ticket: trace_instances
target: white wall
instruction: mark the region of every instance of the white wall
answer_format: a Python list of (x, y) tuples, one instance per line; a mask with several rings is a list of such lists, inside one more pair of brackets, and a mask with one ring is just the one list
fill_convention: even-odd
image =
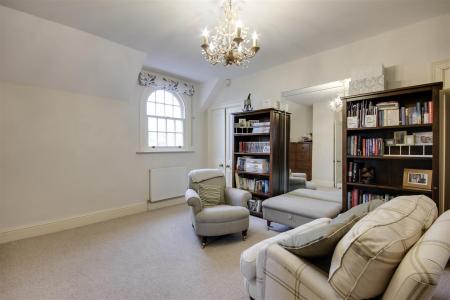
[[(146, 201), (148, 197), (148, 170), (155, 167), (186, 166), (190, 169), (205, 165), (202, 134), (196, 135), (195, 153), (161, 154), (135, 154), (139, 149), (139, 97), (142, 87), (136, 87), (135, 94), (127, 101), (78, 94), (57, 90), (5, 83), (0, 83), (0, 172), (1, 184), (0, 230), (13, 227), (17, 227), (115, 207)], [(193, 122), (194, 134), (203, 130), (203, 117), (200, 113)], [(198, 105), (194, 105), (194, 111), (198, 111)]]

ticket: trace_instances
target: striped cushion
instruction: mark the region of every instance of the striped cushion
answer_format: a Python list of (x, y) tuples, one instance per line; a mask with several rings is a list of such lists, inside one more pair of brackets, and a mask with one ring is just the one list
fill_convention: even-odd
[(384, 300), (396, 299), (397, 300), (407, 300), (430, 299), (435, 288), (450, 256), (450, 234), (447, 232), (450, 227), (450, 211), (447, 211), (436, 220), (431, 227), (406, 255), (395, 272), (383, 296)]
[(332, 286), (343, 298), (352, 299), (364, 299), (376, 297), (384, 292), (396, 268), (407, 252), (419, 239), (423, 233), (433, 222), (437, 215), (437, 209), (435, 203), (428, 197), (420, 195), (418, 196), (404, 196), (398, 197), (380, 206), (356, 223), (350, 231), (340, 240), (334, 252), (329, 275), (329, 281)]
[(199, 196), (204, 207), (218, 205), (224, 203), (224, 188), (221, 186), (217, 185), (213, 185), (199, 184), (198, 193), (199, 191)]

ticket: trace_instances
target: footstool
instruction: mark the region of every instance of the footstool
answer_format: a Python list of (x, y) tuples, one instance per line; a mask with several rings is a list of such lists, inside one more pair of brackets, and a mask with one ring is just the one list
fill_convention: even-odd
[(294, 228), (318, 218), (333, 218), (339, 214), (342, 208), (342, 191), (338, 190), (326, 191), (322, 190), (298, 189), (285, 194), (273, 197), (263, 201), (262, 205), (263, 217), (267, 222), (267, 226), (270, 227), (272, 221), (281, 224)]

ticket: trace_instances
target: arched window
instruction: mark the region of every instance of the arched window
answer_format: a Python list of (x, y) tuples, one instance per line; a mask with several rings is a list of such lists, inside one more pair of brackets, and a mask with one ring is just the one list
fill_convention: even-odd
[(181, 148), (184, 147), (185, 139), (185, 124), (186, 112), (185, 105), (180, 97), (174, 93), (163, 89), (159, 89), (152, 92), (149, 96), (146, 103), (147, 138), (147, 145), (151, 148), (156, 148), (160, 147), (164, 148), (171, 147)]

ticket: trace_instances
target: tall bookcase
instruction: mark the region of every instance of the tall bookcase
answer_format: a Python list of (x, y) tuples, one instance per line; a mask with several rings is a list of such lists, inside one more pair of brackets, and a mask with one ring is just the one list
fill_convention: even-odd
[[(347, 210), (351, 205), (354, 189), (357, 196), (363, 194), (399, 196), (400, 195), (424, 194), (432, 198), (439, 207), (439, 146), (440, 142), (439, 121), (439, 94), (442, 87), (442, 82), (433, 83), (350, 96), (343, 97), (343, 160), (343, 186), (342, 190), (343, 196), (343, 210)], [(376, 127), (369, 127), (347, 128), (348, 111), (355, 105), (372, 102), (373, 105), (391, 101), (398, 102), (399, 107), (411, 108), (423, 106), (422, 113), (422, 121), (409, 122), (405, 121), (397, 125), (382, 126), (378, 110)], [(428, 152), (420, 152), (421, 147), (400, 146), (404, 149), (402, 151), (399, 146), (388, 147), (385, 141), (394, 139), (394, 132), (405, 131), (408, 136), (432, 131), (432, 145), (427, 146)], [(431, 170), (432, 176), (431, 189), (427, 190), (413, 188), (403, 186), (404, 169)], [(350, 169), (349, 165), (355, 166), (355, 163), (360, 166), (374, 169), (375, 175), (374, 180), (369, 183), (363, 183), (350, 177), (356, 171)], [(366, 142), (365, 154), (350, 152), (355, 149), (353, 142), (357, 140)], [(432, 110), (432, 121), (424, 122), (423, 111), (425, 111), (425, 102), (431, 102), (426, 109), (427, 113)], [(381, 143), (376, 146), (369, 144), (371, 152), (367, 154), (367, 139), (383, 139)], [(411, 149), (418, 151), (420, 155), (411, 155)], [(388, 155), (388, 149), (393, 149), (394, 155)], [(400, 109), (400, 119), (405, 116)], [(362, 146), (362, 142), (357, 142), (357, 145)], [(376, 155), (372, 154), (375, 146)], [(354, 148), (349, 149), (350, 145)]]
[[(234, 130), (233, 149), (233, 188), (240, 184), (235, 181), (239, 178), (246, 180), (264, 182), (264, 185), (268, 184), (264, 191), (257, 191), (250, 189), (252, 195), (252, 199), (264, 201), (266, 199), (287, 192), (287, 188), (289, 176), (288, 164), (289, 158), (290, 113), (274, 109), (262, 109), (249, 112), (232, 113), (235, 126)], [(236, 168), (238, 160), (249, 159), (265, 160), (268, 165), (267, 172), (250, 172)], [(255, 211), (251, 209), (250, 213), (255, 216), (262, 217), (262, 212)], [(265, 124), (269, 124), (263, 130), (257, 126), (253, 126), (254, 123)], [(267, 147), (258, 147), (263, 144)]]

